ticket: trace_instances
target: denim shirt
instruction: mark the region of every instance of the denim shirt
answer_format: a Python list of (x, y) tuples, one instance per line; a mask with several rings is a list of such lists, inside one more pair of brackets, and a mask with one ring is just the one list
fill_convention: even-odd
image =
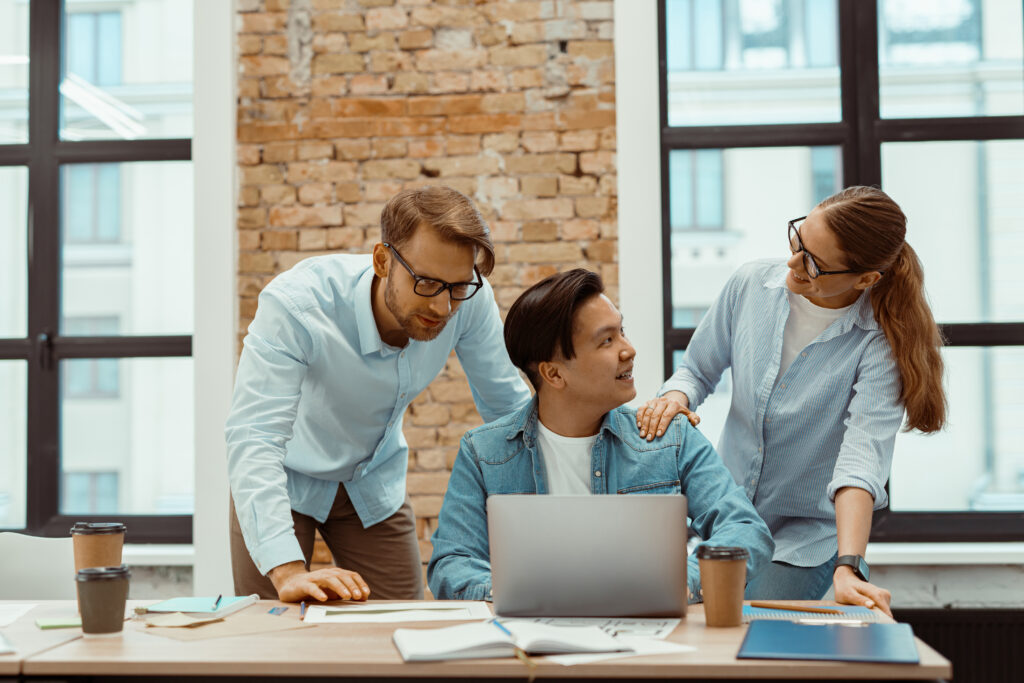
[[(605, 415), (592, 451), (591, 491), (596, 494), (686, 494), (693, 529), (710, 545), (742, 546), (749, 550), (748, 579), (767, 564), (774, 548), (770, 533), (739, 486), (734, 481), (707, 439), (684, 419), (674, 419), (664, 435), (650, 443), (638, 435), (634, 410), (621, 406)], [(491, 599), (491, 575), (485, 499), (492, 494), (548, 494), (544, 463), (537, 444), (537, 397), (529, 405), (496, 421), (471, 430), (462, 439), (432, 541), (434, 550), (428, 567), (428, 584), (436, 599)], [(688, 585), (691, 602), (699, 601), (700, 578), (696, 557), (688, 559)], [(686, 520), (680, 519), (681, 533)]]

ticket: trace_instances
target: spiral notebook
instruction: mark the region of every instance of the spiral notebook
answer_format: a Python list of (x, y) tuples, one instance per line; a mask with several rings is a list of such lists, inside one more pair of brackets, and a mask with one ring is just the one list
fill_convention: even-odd
[(884, 622), (888, 620), (883, 613), (862, 606), (844, 605), (814, 605), (837, 611), (843, 614), (829, 614), (757, 607), (745, 605), (742, 608), (742, 620), (744, 624), (756, 620), (771, 620), (827, 623), (838, 622)]

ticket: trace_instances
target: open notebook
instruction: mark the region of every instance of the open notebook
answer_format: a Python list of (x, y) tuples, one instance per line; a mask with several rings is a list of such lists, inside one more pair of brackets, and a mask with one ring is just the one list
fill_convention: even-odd
[(513, 657), (518, 649), (530, 654), (555, 654), (611, 652), (631, 652), (633, 648), (615, 639), (596, 626), (564, 627), (522, 621), (506, 622), (485, 621), (437, 629), (396, 629), (392, 638), (404, 661), (429, 661), (472, 658), (490, 658)]

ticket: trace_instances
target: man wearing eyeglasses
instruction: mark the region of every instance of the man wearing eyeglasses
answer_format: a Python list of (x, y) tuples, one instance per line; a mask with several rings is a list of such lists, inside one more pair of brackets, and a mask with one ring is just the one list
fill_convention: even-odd
[[(494, 252), (488, 228), (468, 198), (450, 188), (430, 187), (400, 192), (387, 203), (381, 215), (382, 242), (375, 245), (372, 255), (336, 254), (307, 259), (273, 280), (263, 291), (240, 358), (232, 407), (226, 428), (231, 489), (231, 553), (236, 593), (294, 602), (306, 599), (417, 599), (423, 597), (421, 565), (413, 515), (405, 489), (408, 449), (402, 433), (402, 419), (408, 405), (440, 373), (454, 349), (468, 377), (477, 409), (487, 422), (522, 407), (531, 394), (508, 358), (493, 292), (484, 278), (494, 267)], [(338, 566), (309, 572), (316, 530), (321, 533)]]

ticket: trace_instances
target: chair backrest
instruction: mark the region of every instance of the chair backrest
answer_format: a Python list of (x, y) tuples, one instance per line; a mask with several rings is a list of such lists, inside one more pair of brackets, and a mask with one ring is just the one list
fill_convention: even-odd
[(73, 548), (71, 537), (51, 538), (37, 537), (11, 532), (0, 532), (0, 599), (10, 600), (75, 599), (76, 595)]

